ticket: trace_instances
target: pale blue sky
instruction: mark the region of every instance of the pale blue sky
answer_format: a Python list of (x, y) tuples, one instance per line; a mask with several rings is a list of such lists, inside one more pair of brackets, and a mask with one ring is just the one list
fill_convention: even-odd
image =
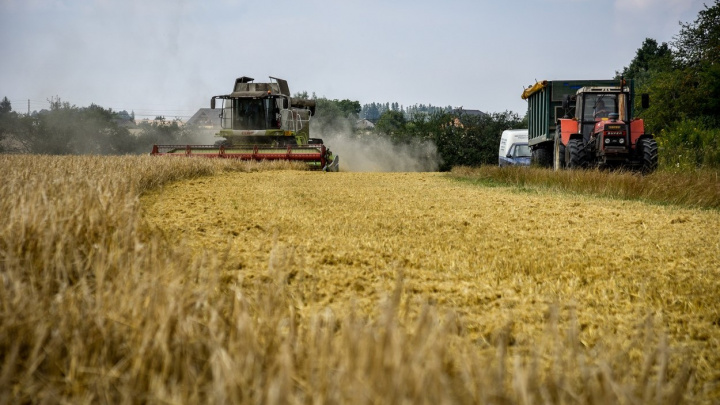
[(32, 111), (48, 107), (47, 99), (54, 95), (80, 107), (94, 103), (116, 110), (133, 110), (139, 115), (191, 116), (197, 108), (209, 106), (210, 96), (228, 93), (236, 77), (246, 75), (264, 82), (270, 75), (288, 80), (292, 92), (305, 90), (329, 98), (409, 104), (449, 105), (492, 112), (509, 110), (524, 114), (527, 105), (520, 98), (523, 87), (541, 79), (607, 79), (628, 63), (647, 36), (666, 43), (680, 31), (679, 22), (692, 22), (703, 7), (703, 0), (563, 0), (387, 1), (267, 0), (263, 1), (79, 0), (0, 0), (0, 97), (7, 96), (17, 111), (26, 111), (29, 98)]

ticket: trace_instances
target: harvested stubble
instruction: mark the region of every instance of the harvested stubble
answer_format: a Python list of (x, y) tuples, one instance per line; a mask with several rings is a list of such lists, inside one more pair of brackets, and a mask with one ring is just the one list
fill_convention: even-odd
[(262, 173), (238, 174), (174, 183), (146, 198), (147, 218), (165, 232), (171, 243), (184, 243), (223, 262), (222, 285), (234, 285), (246, 292), (267, 281), (268, 267), (290, 289), (292, 309), (304, 320), (328, 308), (341, 319), (354, 311), (375, 320), (383, 297), (393, 292), (398, 272), (405, 276), (398, 316), (413, 323), (426, 305), (452, 310), (461, 340), (482, 352), (495, 352), (498, 341), (507, 338), (518, 355), (532, 354), (546, 327), (549, 308), (559, 307), (561, 320), (568, 329), (570, 320), (577, 323), (579, 343), (589, 354), (609, 350), (614, 373), (639, 374), (645, 347), (634, 347), (648, 315), (657, 319), (670, 336), (670, 352), (677, 353), (670, 369), (678, 371), (682, 361), (695, 368), (694, 390), (717, 392), (720, 332), (717, 302), (720, 270), (720, 217), (717, 213), (551, 194), (517, 194), (505, 189), (486, 189), (446, 181), (441, 174), (317, 173)]
[[(3, 272), (0, 287), (0, 401), (105, 402), (318, 403), (677, 403), (676, 398), (709, 403), (718, 398), (718, 213), (549, 194), (518, 194), (502, 188), (486, 189), (450, 181), (437, 174), (312, 173), (295, 171), (264, 172), (279, 167), (192, 159), (0, 156), (5, 181), (0, 187), (0, 268)], [(530, 209), (540, 212), (544, 220), (526, 218)]]

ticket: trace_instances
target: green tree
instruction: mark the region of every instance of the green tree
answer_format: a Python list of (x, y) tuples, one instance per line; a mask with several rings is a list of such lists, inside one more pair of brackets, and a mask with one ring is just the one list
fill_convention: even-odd
[(135, 140), (126, 128), (120, 127), (113, 112), (96, 105), (80, 108), (69, 104), (58, 97), (49, 100), (51, 110), (44, 110), (30, 116), (24, 116), (16, 120), (14, 129), (13, 138), (22, 145), (23, 152), (28, 153), (61, 154), (122, 154), (131, 152), (135, 146)]
[(522, 127), (523, 120), (515, 113), (507, 111), (502, 113), (495, 113), (478, 116), (465, 114), (457, 115), (445, 113), (437, 115), (445, 122), (440, 122), (440, 127), (435, 133), (435, 142), (443, 161), (440, 170), (448, 170), (458, 165), (473, 166), (497, 163), (497, 153), (499, 146), (500, 136), (503, 130)]
[(129, 113), (125, 110), (117, 112), (114, 113), (116, 120), (123, 122), (129, 122), (134, 121), (134, 116)]
[(646, 38), (642, 45), (637, 51), (635, 56), (629, 66), (623, 68), (622, 72), (616, 72), (616, 78), (623, 77), (633, 79), (639, 82), (643, 82), (656, 72), (667, 71), (672, 68), (672, 61), (673, 55), (668, 44), (664, 42), (659, 46), (657, 41), (651, 38)]
[(709, 165), (720, 166), (720, 143), (716, 136), (720, 127), (720, 0), (715, 0), (712, 6), (705, 5), (705, 9), (700, 11), (695, 21), (681, 24), (680, 32), (675, 36), (669, 47), (647, 38), (633, 60), (622, 72), (626, 77), (636, 79), (636, 89), (638, 93), (650, 94), (650, 107), (643, 111), (638, 108), (639, 96), (636, 100), (636, 109), (645, 121), (645, 131), (655, 134), (662, 148), (661, 159), (666, 165), (693, 166)]
[(0, 116), (2, 116), (6, 114), (9, 114), (12, 110), (11, 102), (9, 101), (7, 97), (3, 97), (2, 101), (0, 101)]
[(395, 144), (415, 145), (431, 142), (435, 145), (442, 161), (439, 170), (449, 170), (456, 165), (467, 165), (496, 164), (500, 137), (503, 130), (513, 128), (522, 128), (524, 121), (517, 114), (509, 112), (480, 115), (459, 114), (436, 110), (432, 113), (414, 112), (410, 119), (405, 118), (401, 111), (387, 110), (376, 123), (376, 132), (388, 135)]
[(180, 121), (176, 119), (171, 121), (163, 121), (155, 120), (148, 122), (144, 122), (139, 125), (141, 131), (137, 138), (137, 143), (135, 152), (140, 153), (145, 153), (149, 152), (154, 144), (174, 144), (183, 145), (195, 143), (192, 129), (180, 126)]
[(0, 102), (0, 153), (5, 151), (4, 142), (6, 138), (8, 133), (11, 133), (12, 129), (16, 120), (16, 114), (13, 114), (12, 109), (11, 103), (6, 96)]
[(303, 92), (298, 92), (293, 95), (292, 94), (292, 98), (301, 99), (309, 99), (310, 97), (307, 91), (301, 91)]
[(355, 101), (347, 99), (340, 100), (342, 101), (332, 100), (337, 103), (339, 108), (348, 118), (357, 119), (361, 110), (361, 106), (359, 101)]
[(676, 60), (685, 78), (685, 82), (692, 85), (684, 90), (693, 92), (694, 97), (694, 103), (684, 106), (684, 112), (688, 117), (695, 118), (701, 117), (715, 127), (720, 126), (720, 0), (715, 0), (714, 5), (709, 7), (705, 4), (705, 9), (700, 11), (697, 18), (694, 22), (681, 24), (681, 30), (672, 43), (675, 49)]
[(669, 56), (664, 46), (657, 47), (654, 41), (646, 40), (629, 67), (625, 69), (631, 78), (639, 78), (637, 92), (650, 94), (651, 107), (640, 115), (646, 119), (646, 125), (650, 132), (657, 133), (671, 127), (683, 120), (697, 120), (702, 126), (713, 127), (720, 127), (720, 0), (716, 0), (714, 5), (701, 11), (694, 22), (681, 24), (681, 30), (672, 43), (672, 49)]
[(720, 62), (720, 0), (715, 0), (714, 5), (709, 7), (705, 4), (705, 9), (700, 11), (696, 20), (691, 23), (682, 23), (680, 33), (674, 39), (673, 46), (676, 50), (676, 56), (683, 66), (688, 66), (709, 64), (716, 64)]
[(316, 111), (311, 124), (311, 136), (315, 137), (325, 134), (354, 134), (354, 126), (357, 116), (353, 114), (356, 105), (359, 112), (359, 101), (352, 102), (348, 100), (343, 100), (343, 102), (336, 100), (329, 100), (325, 98), (318, 98), (316, 101)]
[(386, 110), (380, 117), (377, 122), (375, 127), (376, 131), (389, 135), (392, 138), (401, 138), (405, 129), (406, 120), (403, 113), (395, 110)]

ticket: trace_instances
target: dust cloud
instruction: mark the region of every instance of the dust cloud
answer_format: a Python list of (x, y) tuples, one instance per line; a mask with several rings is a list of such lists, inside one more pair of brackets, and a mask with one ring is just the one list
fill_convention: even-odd
[(212, 145), (219, 141), (221, 141), (225, 138), (217, 137), (218, 129), (208, 129), (192, 128), (187, 130), (188, 143), (202, 145)]
[(312, 138), (322, 138), (325, 145), (336, 155), (340, 157), (340, 170), (355, 172), (420, 172), (437, 171), (442, 161), (435, 144), (431, 141), (418, 141), (400, 144), (393, 142), (387, 135), (371, 133), (355, 135), (350, 125), (334, 126), (327, 126), (311, 127)]
[[(435, 144), (430, 141), (416, 141), (409, 143), (395, 143), (387, 135), (370, 132), (358, 134), (354, 131), (351, 121), (343, 119), (324, 124), (311, 122), (311, 138), (322, 138), (324, 143), (335, 155), (340, 156), (340, 170), (355, 172), (422, 172), (437, 171), (442, 162)], [(193, 128), (186, 128), (184, 143), (212, 145), (224, 139), (215, 136), (216, 130)]]

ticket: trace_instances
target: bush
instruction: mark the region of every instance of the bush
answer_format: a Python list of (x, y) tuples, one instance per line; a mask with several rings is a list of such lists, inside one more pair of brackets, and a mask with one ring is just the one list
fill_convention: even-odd
[(658, 144), (661, 149), (660, 158), (660, 165), (666, 168), (685, 169), (692, 169), (702, 167), (716, 168), (720, 167), (720, 129), (701, 119), (692, 119), (678, 122), (665, 129), (661, 130), (657, 137)]

